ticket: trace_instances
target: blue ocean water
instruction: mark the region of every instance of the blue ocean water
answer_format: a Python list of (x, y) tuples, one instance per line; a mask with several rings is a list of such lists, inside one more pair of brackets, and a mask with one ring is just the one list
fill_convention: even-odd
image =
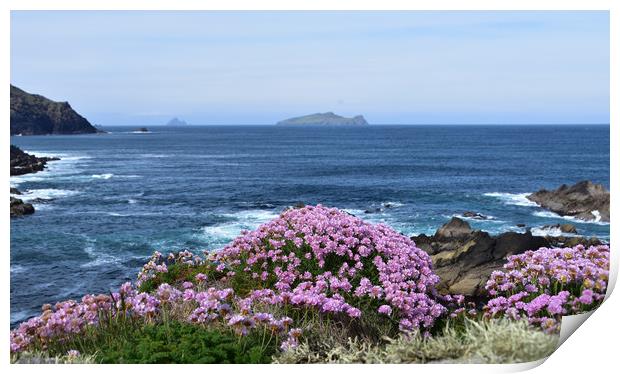
[(374, 222), (386, 222), (407, 235), (433, 232), (451, 217), (472, 210), (491, 217), (488, 221), (468, 220), (473, 227), (494, 233), (524, 230), (516, 224), (526, 224), (542, 235), (541, 225), (568, 222), (574, 223), (581, 234), (609, 240), (608, 224), (579, 222), (544, 211), (524, 198), (527, 193), (588, 179), (609, 187), (610, 160), (609, 156), (610, 132), (608, 125), (554, 126), (468, 126), (405, 126), (321, 127), (227, 126), (153, 127), (151, 133), (139, 134), (126, 127), (108, 128), (109, 135), (92, 135), (12, 137), (10, 142), (33, 154), (60, 156), (62, 160), (49, 163), (47, 171), (11, 178), (11, 184), (24, 192), (23, 199), (34, 202), (36, 214), (11, 220), (11, 324), (39, 313), (41, 305), (92, 293), (107, 292), (128, 280), (134, 280), (138, 270), (154, 250), (165, 252), (186, 249), (198, 252), (220, 248), (245, 229), (251, 229), (274, 217), (286, 207), (299, 203), (332, 205)]

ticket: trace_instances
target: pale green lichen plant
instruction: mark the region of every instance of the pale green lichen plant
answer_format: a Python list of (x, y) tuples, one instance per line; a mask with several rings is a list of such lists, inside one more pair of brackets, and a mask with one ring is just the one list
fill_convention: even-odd
[(526, 320), (516, 321), (505, 319), (496, 319), (480, 321), (468, 319), (460, 327), (446, 326), (441, 334), (432, 337), (412, 336), (408, 337), (402, 336), (397, 339), (389, 340), (387, 344), (381, 346), (351, 339), (345, 344), (331, 344), (327, 342), (321, 347), (311, 347), (305, 342), (298, 347), (274, 357), (274, 363), (447, 363), (486, 363), (493, 364), (531, 362), (547, 357), (554, 352), (558, 343), (558, 335), (546, 333), (529, 325)]
[(11, 364), (92, 364), (96, 363), (94, 355), (81, 355), (77, 356), (71, 355), (67, 355), (52, 357), (47, 356), (44, 352), (25, 352), (18, 355), (11, 355)]

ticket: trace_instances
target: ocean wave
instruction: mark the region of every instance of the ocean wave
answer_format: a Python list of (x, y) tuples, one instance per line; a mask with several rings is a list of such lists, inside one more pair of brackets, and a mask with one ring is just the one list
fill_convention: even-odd
[(458, 214), (454, 214), (452, 215), (445, 215), (443, 216), (449, 219), (450, 219), (454, 217), (464, 220), (468, 221), (477, 222), (486, 222), (501, 223), (505, 223), (505, 221), (499, 220), (497, 220), (495, 216), (487, 215), (483, 216), (487, 218), (482, 218), (468, 217)]
[(508, 205), (525, 206), (539, 206), (534, 202), (526, 198), (531, 193), (511, 193), (493, 192), (488, 193), (484, 193), (483, 196), (493, 197), (498, 199)]
[(10, 267), (10, 273), (13, 274), (22, 273), (27, 270), (24, 266), (18, 265), (13, 265), (13, 263)]
[(106, 180), (111, 178), (115, 175), (112, 173), (107, 173), (103, 174), (95, 174), (91, 176), (92, 178), (97, 179), (106, 179)]
[(120, 263), (121, 259), (115, 256), (97, 250), (96, 245), (96, 240), (91, 239), (83, 249), (83, 250), (92, 260), (88, 262), (84, 263), (79, 266), (84, 267), (97, 267), (102, 265), (115, 264)]
[(32, 182), (42, 182), (52, 180), (72, 178), (75, 176), (80, 174), (80, 169), (79, 165), (85, 160), (92, 158), (90, 156), (82, 154), (47, 152), (32, 151), (24, 150), (28, 153), (36, 155), (38, 157), (59, 157), (61, 160), (52, 161), (48, 162), (45, 169), (36, 173), (32, 173), (10, 177), (10, 182), (11, 186), (16, 187), (23, 183)]
[(202, 232), (206, 236), (208, 240), (215, 242), (215, 244), (224, 244), (239, 236), (242, 230), (253, 230), (262, 224), (280, 216), (278, 214), (272, 211), (264, 210), (247, 210), (234, 213), (230, 213), (222, 214), (222, 217), (233, 220), (231, 221), (208, 226), (202, 228)]
[(31, 189), (33, 190), (22, 191), (22, 195), (16, 195), (25, 202), (29, 202), (35, 200), (52, 200), (66, 197), (75, 195), (80, 192), (72, 190), (54, 189)]
[(571, 216), (562, 216), (553, 212), (549, 211), (538, 211), (533, 213), (533, 215), (539, 217), (544, 218), (548, 218), (561, 219), (569, 221), (578, 223), (593, 224), (604, 226), (609, 226), (610, 224), (609, 222), (605, 222), (601, 221), (601, 217), (599, 212), (595, 210), (591, 212), (595, 216), (595, 220), (587, 220), (579, 219), (575, 217)]
[(386, 201), (388, 202), (383, 202), (381, 205), (384, 207), (400, 207), (405, 205), (405, 204), (400, 202)]

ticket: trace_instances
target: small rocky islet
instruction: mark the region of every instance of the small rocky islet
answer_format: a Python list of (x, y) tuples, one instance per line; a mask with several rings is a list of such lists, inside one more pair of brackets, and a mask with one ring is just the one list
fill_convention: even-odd
[(362, 115), (359, 115), (349, 118), (338, 115), (332, 112), (327, 112), (325, 113), (318, 113), (296, 117), (291, 118), (280, 121), (275, 125), (282, 126), (361, 126), (368, 125), (368, 123)]

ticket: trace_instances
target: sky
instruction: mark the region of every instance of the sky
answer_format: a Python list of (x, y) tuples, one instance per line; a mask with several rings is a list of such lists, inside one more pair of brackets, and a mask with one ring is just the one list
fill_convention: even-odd
[(609, 13), (605, 11), (450, 12), (446, 11), (251, 12), (85, 11), (11, 11), (11, 83), (27, 91), (69, 103), (92, 123), (103, 125), (161, 125), (176, 116), (193, 124), (271, 124), (292, 116), (331, 111), (348, 117), (362, 113), (370, 124), (542, 124), (609, 123), (610, 68), (609, 63)]

